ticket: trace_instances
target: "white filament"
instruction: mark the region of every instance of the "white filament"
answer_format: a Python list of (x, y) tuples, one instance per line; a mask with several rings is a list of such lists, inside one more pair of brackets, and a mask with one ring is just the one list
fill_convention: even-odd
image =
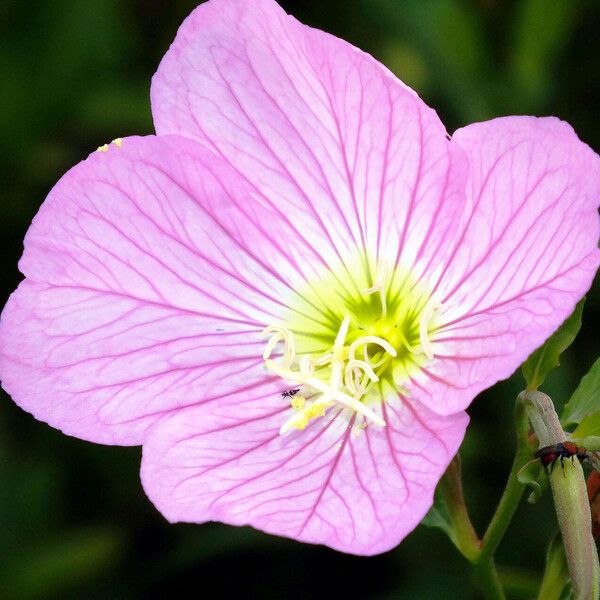
[(367, 295), (375, 293), (379, 293), (382, 307), (382, 319), (387, 316), (386, 286), (387, 284), (387, 268), (384, 262), (379, 262), (378, 264), (375, 278), (371, 287), (362, 291), (362, 294)]
[(271, 335), (263, 353), (263, 360), (268, 360), (279, 342), (284, 342), (284, 352), (282, 358), (282, 365), (288, 367), (292, 365), (295, 359), (295, 343), (293, 333), (286, 327), (278, 325), (271, 325), (263, 330), (263, 335)]

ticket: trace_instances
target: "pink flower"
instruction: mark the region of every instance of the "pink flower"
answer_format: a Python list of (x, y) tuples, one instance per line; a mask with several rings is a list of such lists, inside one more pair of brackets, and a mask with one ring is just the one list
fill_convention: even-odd
[(372, 58), (339, 39), (300, 24), (270, 0), (212, 0), (196, 9), (183, 25), (152, 82), (152, 106), (158, 136), (114, 141), (68, 172), (49, 194), (28, 232), (20, 268), (26, 277), (3, 310), (0, 334), (2, 384), (22, 408), (68, 434), (104, 444), (143, 445), (142, 480), (149, 497), (170, 521), (224, 521), (360, 554), (375, 554), (393, 547), (416, 526), (431, 505), (435, 486), (461, 442), (468, 419), (463, 411), (480, 391), (508, 375), (561, 324), (591, 283), (598, 264), (600, 160), (565, 123), (553, 118), (509, 117), (464, 127), (449, 139), (435, 112)]

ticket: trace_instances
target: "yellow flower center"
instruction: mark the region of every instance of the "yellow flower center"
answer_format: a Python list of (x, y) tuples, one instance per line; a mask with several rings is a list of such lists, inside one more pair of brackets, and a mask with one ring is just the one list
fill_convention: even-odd
[[(407, 396), (408, 392), (404, 386), (434, 355), (434, 337), (441, 306), (433, 300), (429, 291), (409, 274), (398, 269), (390, 270), (380, 263), (373, 278), (369, 265), (362, 264), (356, 269), (348, 269), (336, 274), (330, 273), (298, 290), (284, 321), (267, 327), (264, 332), (269, 337), (263, 355), (266, 368), (302, 391), (289, 397), (293, 413), (281, 426), (280, 433), (284, 434), (292, 429), (304, 429), (311, 420), (324, 416), (330, 408), (337, 405), (356, 415), (357, 433), (369, 423), (385, 427), (381, 404), (390, 391)], [(281, 351), (279, 358), (271, 358), (277, 348)]]

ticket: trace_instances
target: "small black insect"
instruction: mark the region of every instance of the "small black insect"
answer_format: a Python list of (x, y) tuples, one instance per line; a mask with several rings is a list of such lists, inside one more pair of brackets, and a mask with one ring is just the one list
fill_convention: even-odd
[(300, 388), (295, 388), (297, 389), (293, 389), (285, 391), (280, 395), (284, 398), (290, 398), (296, 395), (300, 390)]

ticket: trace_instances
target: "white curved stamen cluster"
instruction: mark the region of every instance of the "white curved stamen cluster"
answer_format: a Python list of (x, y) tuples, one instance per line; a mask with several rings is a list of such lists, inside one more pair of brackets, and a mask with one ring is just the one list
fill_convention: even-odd
[(379, 378), (369, 363), (361, 360), (349, 360), (345, 367), (344, 379), (345, 384), (349, 391), (356, 396), (364, 396), (368, 389), (368, 384), (365, 386), (365, 375), (368, 380), (375, 382), (379, 381)]
[[(369, 389), (365, 381), (375, 382), (379, 380), (371, 363), (355, 358), (356, 348), (367, 344), (376, 343), (393, 356), (397, 356), (395, 350), (384, 340), (375, 336), (363, 336), (348, 347), (344, 346), (351, 318), (346, 315), (338, 332), (331, 352), (313, 359), (307, 355), (301, 356), (297, 370), (293, 368), (293, 361), (289, 361), (290, 356), (295, 356), (293, 332), (281, 326), (270, 326), (264, 331), (271, 336), (264, 353), (265, 366), (282, 378), (307, 387), (318, 394), (317, 398), (310, 403), (305, 403), (303, 396), (301, 402), (295, 405), (302, 404), (302, 408), (282, 425), (279, 433), (283, 434), (293, 428), (303, 429), (312, 418), (323, 415), (329, 407), (339, 404), (360, 414), (370, 421), (381, 426), (385, 426), (385, 422), (378, 414), (360, 401)], [(270, 358), (275, 347), (280, 342), (285, 342), (284, 352), (281, 362), (275, 361)], [(329, 365), (329, 382), (318, 377), (315, 370)]]
[[(374, 386), (390, 384), (403, 396), (409, 396), (409, 391), (402, 385), (411, 379), (414, 372), (434, 357), (431, 335), (435, 330), (436, 313), (443, 307), (429, 296), (425, 301), (423, 293), (408, 288), (401, 297), (402, 286), (392, 297), (390, 307), (387, 306), (387, 295), (390, 279), (385, 263), (379, 263), (372, 285), (361, 293), (366, 295), (378, 292), (381, 302), (381, 314), (377, 317), (369, 315), (374, 311), (372, 303), (359, 301), (357, 312), (353, 307), (353, 300), (345, 306), (357, 321), (350, 332), (351, 315), (347, 314), (342, 319), (332, 346), (320, 354), (307, 354), (300, 350), (293, 332), (287, 325), (273, 325), (266, 328), (263, 334), (270, 335), (262, 357), (268, 370), (303, 389), (282, 394), (290, 399), (290, 403), (295, 412), (281, 427), (280, 433), (284, 434), (292, 428), (304, 429), (312, 419), (323, 416), (330, 407), (337, 405), (351, 410), (363, 417), (356, 427), (361, 428), (369, 422), (385, 427), (385, 421), (368, 406)], [(312, 330), (313, 323), (303, 324), (301, 319), (299, 329), (304, 332)], [(276, 360), (271, 358), (274, 351), (281, 344), (281, 356)], [(363, 320), (362, 310), (366, 310), (368, 316)], [(419, 338), (415, 339), (417, 326)], [(331, 334), (328, 329), (325, 339)], [(389, 307), (391, 315), (387, 317)]]
[[(380, 380), (374, 370), (384, 364), (389, 356), (396, 357), (398, 352), (383, 338), (376, 336), (369, 335), (363, 336), (353, 342), (348, 349), (348, 363), (345, 370), (345, 383), (347, 388), (354, 394), (360, 397), (364, 396), (368, 391), (370, 387), (369, 381), (374, 383)], [(372, 344), (379, 345), (383, 350), (383, 357), (375, 363), (372, 362), (367, 349), (368, 344)], [(362, 346), (363, 348), (363, 360), (356, 358), (356, 350)]]

